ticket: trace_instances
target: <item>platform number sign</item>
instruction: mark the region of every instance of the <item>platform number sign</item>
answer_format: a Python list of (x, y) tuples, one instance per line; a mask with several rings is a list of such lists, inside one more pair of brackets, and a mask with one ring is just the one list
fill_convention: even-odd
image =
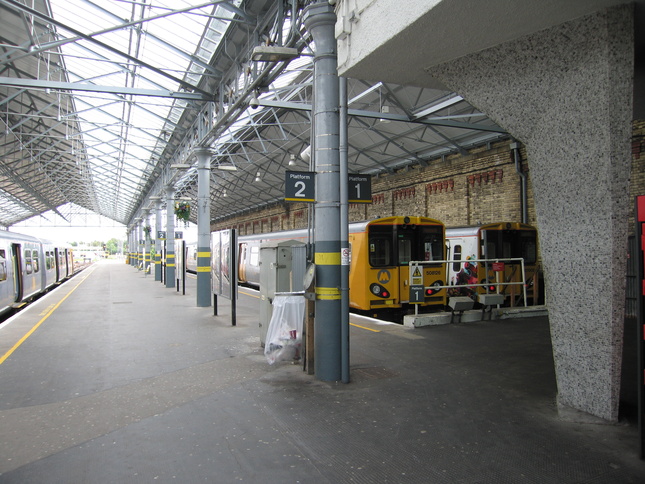
[(285, 201), (302, 202), (306, 202), (311, 203), (315, 202), (315, 172), (306, 172), (286, 171), (285, 178)]
[(348, 203), (372, 203), (371, 184), (371, 175), (349, 174), (348, 193)]

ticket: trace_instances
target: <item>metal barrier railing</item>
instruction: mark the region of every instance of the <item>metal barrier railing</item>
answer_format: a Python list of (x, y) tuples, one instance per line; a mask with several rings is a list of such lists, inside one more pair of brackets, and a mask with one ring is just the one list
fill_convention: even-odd
[[(418, 303), (424, 302), (417, 297), (417, 301), (413, 302), (412, 292), (421, 285), (423, 287), (422, 294), (425, 295), (426, 290), (431, 289), (431, 290), (446, 289), (462, 287), (487, 287), (486, 293), (490, 293), (487, 288), (494, 285), (496, 289), (495, 293), (499, 294), (499, 286), (519, 285), (522, 286), (524, 305), (526, 308), (527, 304), (526, 275), (524, 262), (524, 258), (496, 258), (494, 259), (475, 259), (453, 260), (413, 261), (409, 262), (410, 274), (409, 272), (410, 302), (415, 304), (415, 313), (418, 313)], [(460, 263), (484, 263), (487, 272), (493, 270), (496, 274), (496, 281), (487, 283), (471, 283), (444, 285), (439, 285), (425, 286), (423, 283), (423, 271), (418, 267), (441, 264), (445, 264), (445, 269), (444, 280), (448, 281), (449, 268), (448, 264)], [(507, 262), (519, 263), (521, 267), (521, 281), (516, 282), (512, 281), (499, 281), (500, 273), (504, 272), (505, 266), (499, 266), (496, 264), (504, 264)], [(414, 283), (419, 281), (419, 285)]]

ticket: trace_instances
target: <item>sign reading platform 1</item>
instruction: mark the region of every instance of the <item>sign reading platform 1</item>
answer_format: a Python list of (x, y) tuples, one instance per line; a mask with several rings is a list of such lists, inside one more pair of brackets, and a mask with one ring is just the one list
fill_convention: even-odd
[(371, 184), (371, 175), (349, 174), (348, 193), (348, 203), (372, 203)]
[(312, 203), (315, 202), (315, 172), (306, 172), (286, 171), (285, 180), (285, 201), (306, 202)]

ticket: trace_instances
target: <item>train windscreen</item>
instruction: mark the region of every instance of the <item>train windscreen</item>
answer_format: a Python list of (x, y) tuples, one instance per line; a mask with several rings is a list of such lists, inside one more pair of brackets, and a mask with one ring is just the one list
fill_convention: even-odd
[(400, 265), (406, 265), (411, 261), (423, 261), (442, 260), (444, 256), (443, 230), (441, 226), (389, 225), (374, 225), (369, 228), (369, 258), (371, 267), (380, 267)]
[(482, 230), (481, 241), (483, 248), (483, 257), (487, 259), (496, 259), (523, 258), (526, 265), (530, 265), (535, 264), (537, 257), (537, 248), (536, 231), (530, 230)]

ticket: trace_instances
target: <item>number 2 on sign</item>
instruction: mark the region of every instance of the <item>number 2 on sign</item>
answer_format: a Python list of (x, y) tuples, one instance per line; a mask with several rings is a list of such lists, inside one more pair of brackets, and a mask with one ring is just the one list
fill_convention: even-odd
[(304, 198), (305, 196), (305, 190), (306, 186), (304, 182), (302, 181), (298, 181), (295, 183), (295, 187), (297, 190), (295, 194), (295, 197), (299, 197)]

